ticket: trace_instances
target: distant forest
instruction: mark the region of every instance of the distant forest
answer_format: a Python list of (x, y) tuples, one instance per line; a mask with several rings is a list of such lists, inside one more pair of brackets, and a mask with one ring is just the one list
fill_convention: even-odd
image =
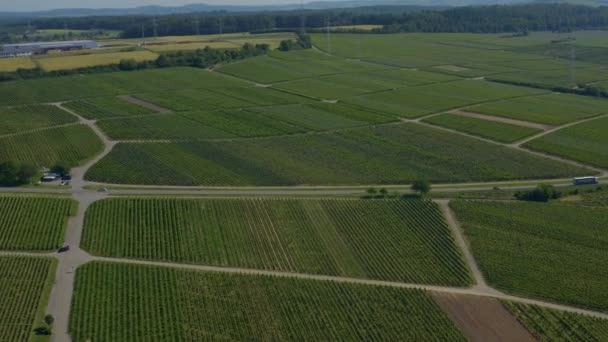
[(60, 29), (67, 28), (76, 30), (101, 29), (122, 31), (123, 38), (159, 36), (227, 33), (232, 32), (248, 32), (297, 29), (304, 23), (307, 28), (322, 28), (329, 22), (331, 26), (362, 25), (384, 25), (374, 33), (403, 32), (458, 32), (491, 33), (531, 31), (564, 31), (608, 28), (608, 7), (591, 7), (567, 4), (527, 4), (525, 5), (502, 5), (430, 10), (413, 9), (408, 7), (373, 7), (353, 9), (248, 13), (210, 13), (170, 15), (156, 17), (142, 16), (88, 17), (64, 18), (43, 18), (32, 21), (32, 25), (39, 29)]

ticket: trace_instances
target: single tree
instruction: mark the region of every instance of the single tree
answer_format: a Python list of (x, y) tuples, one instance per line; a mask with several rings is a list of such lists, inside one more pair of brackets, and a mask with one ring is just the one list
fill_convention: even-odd
[(418, 193), (422, 196), (424, 196), (430, 192), (431, 188), (431, 186), (429, 182), (425, 180), (417, 180), (412, 183), (411, 188), (414, 191)]
[(47, 314), (46, 316), (45, 314), (44, 321), (45, 323), (50, 326), (54, 323), (54, 318), (51, 314)]

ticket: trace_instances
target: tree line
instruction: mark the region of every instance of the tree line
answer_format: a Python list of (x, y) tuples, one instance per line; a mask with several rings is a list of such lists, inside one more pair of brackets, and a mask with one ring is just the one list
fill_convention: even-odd
[(15, 72), (0, 73), (0, 82), (13, 80), (63, 76), (121, 71), (128, 71), (181, 66), (204, 68), (208, 68), (215, 65), (257, 56), (266, 54), (272, 50), (268, 44), (254, 44), (247, 43), (238, 49), (215, 49), (207, 47), (193, 51), (182, 51), (163, 53), (155, 60), (145, 61), (137, 61), (134, 59), (123, 59), (118, 63), (81, 68), (51, 71), (45, 71), (41, 68), (27, 69), (19, 69)]
[(89, 17), (69, 18), (42, 18), (31, 22), (35, 27), (41, 29), (53, 29), (64, 28), (86, 30), (94, 29), (121, 30), (123, 38), (178, 35), (211, 34), (237, 32), (266, 32), (276, 30), (296, 30), (303, 26), (310, 30), (325, 27), (328, 23), (332, 26), (361, 25), (383, 25), (371, 33), (416, 32), (462, 32), (485, 33), (536, 31), (565, 31), (589, 29), (600, 29), (608, 27), (608, 7), (592, 7), (568, 4), (524, 4), (522, 5), (501, 5), (439, 9), (419, 9), (414, 10), (410, 7), (375, 7), (352, 9), (248, 13), (208, 13), (169, 15), (156, 17), (142, 16)]

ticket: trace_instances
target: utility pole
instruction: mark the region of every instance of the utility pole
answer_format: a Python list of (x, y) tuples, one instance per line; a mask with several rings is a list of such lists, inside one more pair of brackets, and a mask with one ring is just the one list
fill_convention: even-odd
[(571, 84), (575, 84), (576, 80), (575, 70), (576, 64), (576, 49), (573, 45), (570, 51), (569, 73), (569, 81)]
[(158, 37), (158, 32), (157, 28), (158, 28), (157, 22), (157, 18), (155, 17), (153, 17), (153, 35), (154, 37)]
[(329, 55), (332, 55), (331, 39), (330, 35), (331, 31), (330, 23), (330, 19), (331, 18), (327, 17), (327, 47)]
[(300, 7), (301, 15), (301, 19), (300, 17), (301, 24), (300, 22), (301, 27), (300, 30), (302, 35), (304, 35), (306, 32), (306, 22), (304, 10), (304, 0), (301, 0), (301, 9)]
[(200, 22), (198, 16), (196, 19), (195, 17), (195, 23), (194, 21), (195, 28), (194, 26), (195, 30), (195, 33), (196, 35), (200, 35)]

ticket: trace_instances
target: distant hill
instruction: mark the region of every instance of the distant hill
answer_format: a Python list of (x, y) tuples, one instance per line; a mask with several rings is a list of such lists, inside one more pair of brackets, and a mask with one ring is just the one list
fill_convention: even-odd
[[(180, 6), (145, 6), (125, 9), (111, 8), (92, 9), (84, 8), (71, 8), (29, 12), (0, 12), (0, 17), (6, 18), (11, 17), (65, 17), (98, 16), (143, 15), (156, 15), (179, 14), (202, 12), (247, 12), (270, 11), (279, 11), (299, 9), (301, 5), (297, 3), (278, 5), (245, 6), (233, 5), (212, 5), (202, 3)], [(333, 9), (378, 6), (429, 6), (448, 7), (474, 5), (505, 4), (511, 4), (531, 2), (527, 0), (341, 0), (335, 1), (314, 1), (305, 3), (305, 8), (310, 10), (321, 9)], [(573, 0), (577, 1), (595, 1), (593, 0)]]

